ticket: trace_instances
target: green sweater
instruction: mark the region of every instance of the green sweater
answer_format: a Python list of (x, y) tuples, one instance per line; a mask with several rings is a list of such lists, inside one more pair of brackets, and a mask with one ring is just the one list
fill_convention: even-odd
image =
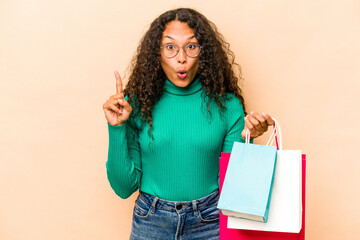
[[(225, 101), (226, 109), (221, 118), (218, 107), (213, 100), (210, 105), (211, 118), (203, 98), (201, 81), (197, 77), (189, 86), (182, 88), (176, 86), (167, 79), (165, 83), (163, 94), (152, 110), (153, 117), (152, 121), (153, 125), (152, 133), (154, 140), (149, 137), (148, 132), (150, 126), (146, 123), (142, 123), (139, 118), (129, 118), (127, 122), (119, 126), (108, 125), (109, 137), (109, 144), (108, 159), (106, 163), (108, 180), (115, 193), (122, 198), (127, 198), (138, 189), (147, 193), (169, 201), (189, 201), (201, 198), (208, 195), (219, 188), (218, 176), (219, 172), (219, 158), (221, 152), (231, 152), (234, 141), (243, 141), (241, 134), (244, 124), (244, 114), (242, 105), (239, 99), (232, 94), (228, 94), (228, 100)], [(140, 130), (135, 132), (129, 121), (138, 126)]]

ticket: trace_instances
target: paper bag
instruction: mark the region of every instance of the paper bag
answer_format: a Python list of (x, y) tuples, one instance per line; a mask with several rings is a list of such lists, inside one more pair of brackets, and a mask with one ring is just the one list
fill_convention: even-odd
[(232, 149), (228, 170), (226, 174), (221, 194), (219, 200), (218, 207), (224, 215), (225, 215), (248, 219), (265, 223), (267, 222), (271, 197), (276, 161), (277, 150), (275, 146), (269, 146), (235, 142)]

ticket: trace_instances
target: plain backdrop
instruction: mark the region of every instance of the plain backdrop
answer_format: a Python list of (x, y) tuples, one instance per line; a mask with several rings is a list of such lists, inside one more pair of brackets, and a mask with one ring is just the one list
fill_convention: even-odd
[[(112, 190), (107, 180), (105, 164), (107, 159), (108, 133), (102, 105), (115, 91), (114, 69), (123, 76), (141, 38), (153, 20), (164, 11), (178, 7), (194, 7), (216, 24), (236, 55), (236, 61), (241, 65), (244, 79), (242, 86), (249, 111), (268, 112), (282, 123), (285, 149), (300, 149), (307, 154), (306, 240), (358, 239), (360, 222), (359, 126), (360, 74), (360, 1), (356, 0), (272, 0), (173, 1), (73, 0), (54, 1), (36, 0), (0, 0), (0, 240), (105, 240), (128, 239), (131, 227), (132, 210), (137, 193), (125, 200), (119, 198)], [(264, 137), (254, 142), (259, 143), (266, 141)]]

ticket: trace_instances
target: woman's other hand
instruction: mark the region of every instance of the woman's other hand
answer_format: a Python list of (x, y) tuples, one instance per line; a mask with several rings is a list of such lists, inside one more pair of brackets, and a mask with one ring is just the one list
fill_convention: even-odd
[(264, 113), (260, 114), (256, 112), (251, 112), (250, 114), (245, 117), (245, 126), (243, 131), (242, 132), (242, 138), (246, 139), (246, 129), (249, 129), (251, 138), (255, 138), (262, 135), (264, 133), (268, 130), (268, 127), (275, 124), (274, 120), (267, 114)]
[(105, 116), (109, 124), (116, 126), (124, 124), (127, 120), (131, 114), (132, 108), (128, 102), (124, 99), (123, 89), (120, 74), (116, 71), (113, 73), (115, 74), (116, 82), (116, 94), (111, 96), (103, 105), (103, 109), (105, 114)]

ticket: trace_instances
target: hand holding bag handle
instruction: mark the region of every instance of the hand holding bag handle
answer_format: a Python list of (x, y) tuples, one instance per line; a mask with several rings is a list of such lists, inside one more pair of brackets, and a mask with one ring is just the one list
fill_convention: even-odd
[[(277, 148), (277, 150), (282, 150), (282, 131), (279, 123), (274, 117), (273, 119), (275, 123), (273, 126), (273, 130), (271, 135), (266, 145), (268, 146), (273, 144), (274, 139), (275, 139)], [(246, 131), (246, 138), (245, 143), (250, 143), (250, 132), (248, 128)]]

